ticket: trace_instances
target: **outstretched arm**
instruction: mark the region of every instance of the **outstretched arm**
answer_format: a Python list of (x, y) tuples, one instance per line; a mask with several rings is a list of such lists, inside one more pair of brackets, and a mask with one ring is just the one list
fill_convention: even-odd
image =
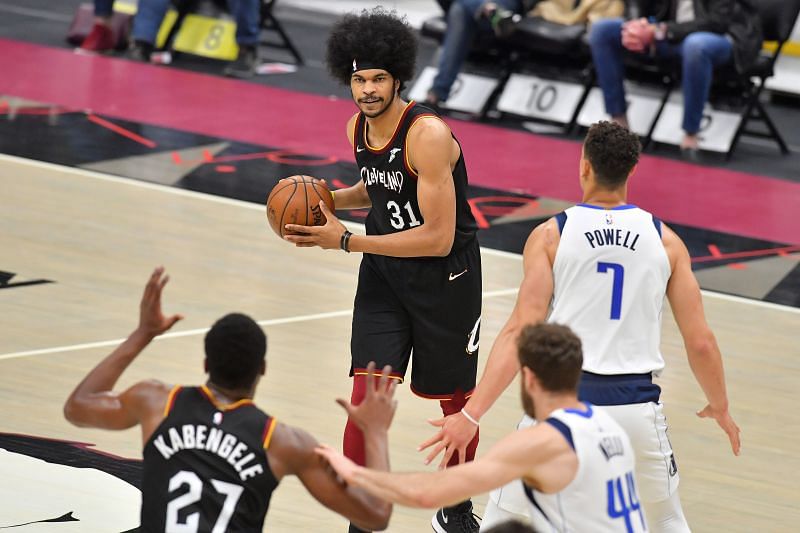
[(411, 507), (435, 508), (454, 504), (475, 495), (504, 485), (513, 480), (523, 478), (530, 483), (549, 492), (557, 492), (571, 482), (577, 470), (578, 463), (575, 453), (561, 434), (547, 423), (509, 434), (496, 444), (482, 457), (466, 464), (433, 472), (396, 473), (380, 472), (357, 465), (340, 453), (326, 446), (319, 447), (318, 453), (326, 458), (339, 475), (351, 486), (361, 487), (380, 498)]
[[(273, 471), (278, 477), (287, 474), (296, 474), (306, 488), (320, 503), (344, 516), (359, 527), (372, 531), (386, 529), (392, 510), (391, 504), (372, 495), (362, 489), (347, 485), (337, 478), (323, 459), (314, 454), (319, 444), (313, 437), (302, 430), (279, 424), (268, 451)], [(337, 400), (364, 432), (367, 467), (380, 471), (388, 471), (389, 465), (387, 433), (396, 408), (394, 397), (395, 381), (388, 378), (392, 368), (385, 367), (376, 388), (374, 374), (375, 363), (369, 363), (368, 369), (365, 400), (356, 407), (343, 400)]]
[[(527, 242), (523, 256), (524, 277), (511, 315), (496, 339), (489, 356), (481, 380), (463, 409), (473, 418), (479, 420), (514, 379), (519, 370), (516, 342), (520, 332), (525, 325), (538, 323), (546, 318), (553, 292), (552, 264), (559, 239), (557, 223), (552, 219), (534, 229)], [(459, 451), (459, 456), (463, 462), (467, 446), (478, 428), (460, 412), (431, 423), (442, 428), (435, 436), (420, 445), (420, 451), (434, 445), (425, 462), (430, 463), (440, 452), (445, 451), (439, 468), (444, 468), (455, 451)]]
[(163, 408), (169, 388), (156, 381), (141, 382), (121, 393), (112, 390), (121, 375), (128, 366), (151, 341), (155, 337), (172, 327), (182, 317), (178, 314), (166, 318), (161, 311), (161, 292), (170, 277), (164, 275), (164, 268), (158, 267), (150, 276), (140, 304), (140, 324), (125, 341), (88, 373), (71, 394), (64, 405), (64, 413), (67, 420), (77, 426), (107, 429), (125, 429), (143, 422), (143, 433), (149, 424), (146, 423), (154, 413), (160, 414), (158, 404)]
[(667, 294), (674, 316), (683, 338), (690, 366), (708, 401), (708, 405), (698, 412), (698, 416), (714, 418), (728, 436), (734, 454), (738, 455), (740, 451), (740, 430), (730, 415), (722, 359), (716, 339), (706, 320), (699, 286), (691, 268), (690, 256), (684, 244), (672, 230), (664, 226), (664, 235), (663, 240), (673, 270), (667, 288)]

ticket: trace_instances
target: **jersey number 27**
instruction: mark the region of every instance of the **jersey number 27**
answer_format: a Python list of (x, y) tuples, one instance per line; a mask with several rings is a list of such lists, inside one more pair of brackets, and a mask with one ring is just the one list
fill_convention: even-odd
[[(186, 471), (179, 471), (169, 480), (169, 492), (173, 492), (183, 485), (188, 485), (189, 491), (169, 502), (166, 511), (166, 520), (165, 533), (197, 533), (199, 526), (199, 513), (196, 512), (186, 515), (184, 523), (179, 521), (179, 510), (200, 501), (202, 494), (203, 482), (194, 472)], [(239, 499), (243, 491), (243, 487), (230, 483), (211, 479), (211, 484), (216, 491), (225, 497), (221, 512), (212, 529), (212, 533), (225, 533), (229, 522), (234, 512)]]

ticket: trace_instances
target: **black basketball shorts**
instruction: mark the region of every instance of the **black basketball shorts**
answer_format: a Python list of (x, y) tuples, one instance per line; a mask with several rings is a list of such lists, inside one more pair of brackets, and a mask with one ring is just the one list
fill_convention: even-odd
[(405, 377), (408, 364), (412, 361), (411, 390), (419, 396), (437, 399), (448, 399), (458, 392), (468, 395), (475, 388), (480, 327), (482, 287), (480, 249), (475, 238), (471, 243), (443, 258), (397, 258), (365, 254), (361, 262), (353, 316), (351, 346), (352, 361), (350, 375), (364, 373), (368, 363), (374, 360), (379, 370), (387, 364), (392, 366), (394, 376), (401, 380)]

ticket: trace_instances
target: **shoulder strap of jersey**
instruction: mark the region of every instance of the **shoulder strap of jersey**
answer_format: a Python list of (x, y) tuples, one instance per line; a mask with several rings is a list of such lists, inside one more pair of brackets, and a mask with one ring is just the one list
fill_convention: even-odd
[(273, 417), (267, 415), (262, 439), (263, 447), (266, 451), (268, 449), (275, 429), (277, 425), (277, 420)]
[(419, 109), (421, 112), (410, 117), (407, 124), (403, 126), (406, 129), (403, 142), (404, 164), (407, 171), (414, 177), (418, 177), (418, 172), (413, 166), (410, 159), (410, 152), (408, 148), (408, 140), (412, 129), (420, 119), (433, 118), (438, 120), (444, 123), (444, 121), (436, 114), (423, 107), (415, 106), (415, 110)]
[(551, 416), (546, 419), (545, 422), (561, 433), (567, 442), (574, 451), (575, 448), (571, 430), (563, 421), (558, 418)]
[(364, 126), (364, 117), (363, 113), (359, 112), (356, 117), (353, 132), (352, 144), (354, 156), (358, 154), (358, 148), (360, 140), (364, 138), (364, 134), (363, 130)]
[(179, 393), (183, 388), (183, 387), (179, 385), (175, 385), (170, 391), (168, 395), (163, 414), (163, 417), (166, 418), (169, 414), (173, 407)]
[(568, 216), (565, 210), (556, 215), (555, 216), (558, 225), (559, 233), (563, 235), (563, 233), (564, 227), (567, 221)]

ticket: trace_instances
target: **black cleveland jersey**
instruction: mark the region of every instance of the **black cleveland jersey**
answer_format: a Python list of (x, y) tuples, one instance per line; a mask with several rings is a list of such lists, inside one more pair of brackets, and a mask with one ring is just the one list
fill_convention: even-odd
[[(406, 144), (407, 134), (415, 121), (425, 116), (436, 116), (434, 112), (412, 101), (407, 105), (389, 142), (381, 148), (371, 147), (367, 140), (367, 122), (362, 112), (357, 116), (354, 132), (354, 151), (361, 178), (366, 186), (372, 206), (366, 220), (366, 234), (371, 235), (381, 235), (403, 231), (423, 224), (417, 197), (417, 172), (410, 166)], [(456, 211), (455, 237), (452, 250), (457, 251), (474, 239), (477, 228), (466, 194), (468, 179), (462, 151), (452, 173), (455, 187)]]
[(251, 400), (243, 400), (227, 406), (218, 406), (208, 387), (176, 387), (169, 394), (164, 419), (144, 447), (143, 460), (141, 531), (150, 533), (170, 531), (203, 532), (261, 532), (271, 495), (278, 483), (270, 469), (266, 453), (276, 421), (256, 407)]

